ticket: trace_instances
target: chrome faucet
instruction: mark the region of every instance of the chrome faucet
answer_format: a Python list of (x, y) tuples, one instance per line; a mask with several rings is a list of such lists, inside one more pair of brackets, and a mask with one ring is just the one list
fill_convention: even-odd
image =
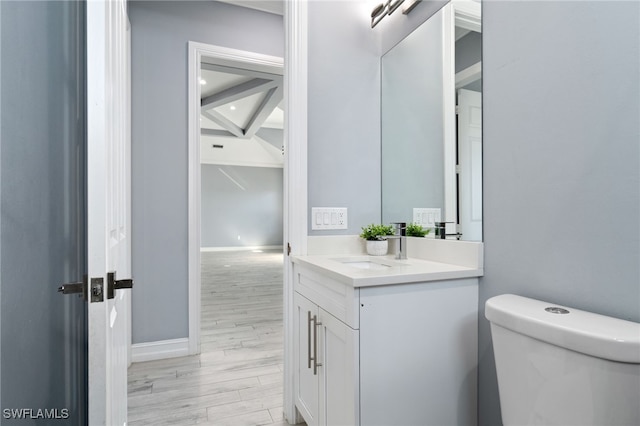
[(395, 259), (407, 259), (406, 248), (406, 222), (395, 222), (395, 235), (389, 237), (390, 239), (394, 239), (398, 241), (396, 244), (396, 254)]
[(447, 236), (455, 236), (457, 240), (460, 240), (462, 234), (458, 232), (451, 234), (446, 234), (446, 224), (449, 223), (455, 223), (453, 222), (436, 222), (435, 225), (435, 230), (436, 238), (442, 239), (446, 239)]

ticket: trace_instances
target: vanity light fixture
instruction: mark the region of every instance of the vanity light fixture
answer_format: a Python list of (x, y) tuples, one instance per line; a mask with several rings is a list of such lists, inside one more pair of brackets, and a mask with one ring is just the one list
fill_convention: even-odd
[[(392, 14), (405, 0), (388, 0), (384, 3), (380, 3), (372, 10), (371, 15), (371, 28), (374, 28), (384, 17)], [(403, 14), (407, 14), (413, 10), (417, 4), (423, 0), (410, 0), (410, 4), (403, 9)]]
[(387, 1), (376, 6), (373, 10), (371, 14), (371, 28), (374, 28), (384, 17), (389, 15), (395, 11), (399, 5), (405, 1), (403, 0), (396, 0), (392, 2), (392, 0), (387, 0)]

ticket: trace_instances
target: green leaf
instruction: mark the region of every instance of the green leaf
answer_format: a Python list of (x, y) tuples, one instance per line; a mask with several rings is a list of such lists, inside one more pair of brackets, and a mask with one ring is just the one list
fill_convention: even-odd
[(393, 226), (389, 225), (377, 224), (371, 224), (361, 228), (362, 230), (360, 237), (366, 240), (384, 240), (386, 236), (394, 235), (394, 231)]

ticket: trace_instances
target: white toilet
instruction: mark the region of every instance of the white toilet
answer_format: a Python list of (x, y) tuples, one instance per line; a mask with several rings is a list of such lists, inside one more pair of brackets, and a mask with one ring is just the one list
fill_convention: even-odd
[(503, 424), (510, 425), (611, 426), (615, 425), (640, 426), (640, 324), (591, 313), (514, 295), (506, 294), (489, 299), (486, 303), (485, 316), (490, 321), (495, 358)]

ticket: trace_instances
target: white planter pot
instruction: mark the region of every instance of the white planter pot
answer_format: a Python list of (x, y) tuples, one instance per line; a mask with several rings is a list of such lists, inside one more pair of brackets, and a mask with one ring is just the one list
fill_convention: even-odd
[(368, 254), (374, 256), (383, 256), (387, 254), (388, 250), (388, 240), (366, 240), (366, 249)]

